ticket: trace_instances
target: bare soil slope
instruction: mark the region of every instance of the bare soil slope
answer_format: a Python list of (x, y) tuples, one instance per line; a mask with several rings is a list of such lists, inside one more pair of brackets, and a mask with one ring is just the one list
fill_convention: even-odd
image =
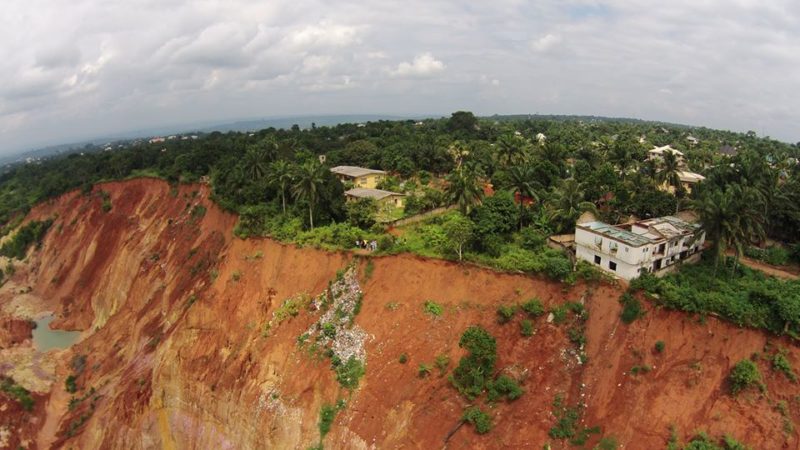
[[(547, 435), (555, 423), (552, 402), (560, 393), (566, 406), (582, 405), (583, 426), (601, 426), (601, 434), (592, 435), (589, 446), (603, 436), (613, 436), (627, 448), (664, 448), (672, 425), (682, 437), (702, 428), (713, 435), (729, 434), (757, 448), (799, 448), (794, 424), (798, 417), (798, 386), (770, 369), (768, 360), (758, 362), (766, 381), (766, 393), (751, 392), (731, 398), (725, 379), (734, 363), (764, 349), (769, 336), (708, 318), (704, 323), (684, 314), (653, 309), (631, 326), (619, 322), (619, 288), (612, 286), (565, 286), (541, 279), (408, 256), (367, 258), (283, 245), (267, 239), (238, 240), (231, 235), (235, 217), (213, 206), (206, 186), (181, 186), (177, 190), (158, 180), (141, 179), (100, 185), (88, 196), (72, 193), (36, 208), (28, 218), (57, 217), (43, 244), (0, 292), (0, 320), (20, 317), (19, 286), (30, 286), (36, 309), (56, 311), (58, 328), (84, 330), (84, 338), (69, 350), (48, 357), (57, 362), (53, 380), (22, 427), (17, 410), (0, 408), (0, 425), (32, 448), (307, 448), (319, 442), (318, 422), (321, 405), (346, 400), (323, 442), (326, 448), (538, 448), (550, 441), (555, 449), (570, 446)], [(303, 294), (317, 296), (350, 263), (357, 264), (364, 303), (354, 322), (366, 332), (366, 374), (354, 392), (339, 387), (329, 360), (298, 345), (298, 338), (319, 318), (320, 312), (304, 310), (265, 330), (285, 300)], [(486, 435), (477, 435), (471, 426), (457, 427), (467, 402), (434, 367), (430, 376), (418, 378), (419, 364), (433, 365), (438, 355), (449, 355), (451, 371), (463, 353), (457, 343), (464, 329), (478, 323), (498, 339), (498, 371), (518, 377), (526, 393), (518, 400), (483, 408), (493, 414), (495, 427)], [(585, 323), (570, 317), (565, 324), (550, 323), (545, 315), (535, 320), (535, 336), (520, 336), (520, 313), (511, 324), (497, 324), (496, 306), (524, 301), (536, 295), (549, 307), (568, 302), (583, 303), (589, 312)], [(569, 330), (585, 328), (587, 359), (580, 360), (581, 347), (569, 340)], [(800, 356), (794, 344), (772, 340), (787, 349), (791, 363), (800, 366)], [(427, 299), (445, 306), (439, 318), (423, 312)], [(78, 393), (67, 393), (63, 382), (69, 374), (77, 375)], [(104, 213), (99, 191), (107, 192), (112, 208)], [(632, 366), (653, 366), (651, 372), (631, 375)], [(663, 354), (652, 350), (657, 340), (666, 342)], [(15, 350), (33, 352), (26, 340)]]

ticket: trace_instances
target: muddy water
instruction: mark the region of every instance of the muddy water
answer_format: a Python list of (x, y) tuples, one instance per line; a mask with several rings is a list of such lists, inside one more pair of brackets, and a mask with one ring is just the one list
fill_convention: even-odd
[(61, 349), (68, 348), (73, 345), (80, 336), (80, 332), (74, 331), (52, 330), (49, 325), (54, 320), (54, 316), (50, 314), (42, 317), (36, 320), (36, 327), (32, 332), (34, 345), (37, 351), (44, 352), (53, 349)]

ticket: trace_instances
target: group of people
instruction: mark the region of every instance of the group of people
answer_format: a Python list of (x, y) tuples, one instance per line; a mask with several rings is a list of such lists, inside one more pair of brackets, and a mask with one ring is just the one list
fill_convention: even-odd
[(356, 247), (360, 248), (361, 249), (366, 249), (372, 251), (376, 251), (377, 249), (377, 242), (374, 240), (368, 242), (367, 240), (358, 239), (356, 242)]

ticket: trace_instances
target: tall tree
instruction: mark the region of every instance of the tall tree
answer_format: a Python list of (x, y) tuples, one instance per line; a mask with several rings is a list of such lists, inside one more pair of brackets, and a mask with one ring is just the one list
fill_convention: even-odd
[(582, 187), (573, 177), (562, 181), (561, 185), (555, 189), (547, 206), (549, 211), (550, 220), (557, 225), (559, 231), (563, 231), (573, 229), (581, 214), (585, 212), (591, 212), (597, 215), (597, 209), (593, 203), (586, 201)]
[(752, 242), (764, 238), (764, 216), (762, 210), (763, 198), (754, 188), (737, 185), (728, 185), (724, 190), (716, 187), (709, 187), (703, 190), (693, 202), (693, 208), (698, 212), (701, 225), (712, 245), (716, 268), (723, 257), (727, 248), (734, 248), (737, 262), (744, 251), (744, 247)]
[(314, 208), (318, 202), (320, 195), (320, 191), (325, 182), (325, 176), (326, 168), (314, 160), (310, 160), (299, 167), (296, 174), (295, 183), (292, 188), (292, 194), (297, 199), (307, 201), (309, 208), (309, 214), (310, 228), (314, 229), (313, 214)]
[(477, 169), (469, 165), (461, 165), (447, 177), (447, 194), (451, 202), (457, 204), (462, 214), (468, 215), (474, 205), (480, 203), (483, 197), (483, 191), (479, 183)]
[(446, 219), (442, 226), (444, 232), (447, 239), (447, 245), (457, 253), (460, 262), (463, 258), (463, 249), (472, 237), (473, 233), (473, 225), (472, 221), (460, 214), (455, 213)]
[(242, 159), (241, 169), (245, 178), (251, 181), (257, 181), (262, 179), (266, 174), (268, 169), (269, 159), (268, 154), (264, 147), (254, 145), (248, 147)]
[(293, 179), (293, 168), (291, 164), (285, 160), (277, 160), (270, 165), (269, 170), (269, 183), (278, 190), (281, 197), (283, 214), (286, 214), (286, 191), (291, 186)]
[(512, 187), (512, 191), (518, 195), (520, 214), (519, 226), (521, 230), (523, 226), (525, 202), (526, 198), (531, 199), (538, 203), (540, 199), (537, 192), (541, 187), (535, 180), (535, 174), (534, 170), (531, 166), (526, 164), (526, 165), (510, 167), (508, 174)]
[(682, 191), (682, 186), (680, 178), (680, 162), (678, 156), (674, 152), (668, 151), (663, 152), (663, 159), (661, 166), (656, 174), (657, 182), (661, 185), (667, 184), (666, 185), (674, 187), (676, 193)]
[(530, 144), (523, 138), (514, 134), (503, 134), (497, 141), (496, 146), (496, 151), (499, 162), (506, 167), (510, 167), (513, 163), (524, 159)]

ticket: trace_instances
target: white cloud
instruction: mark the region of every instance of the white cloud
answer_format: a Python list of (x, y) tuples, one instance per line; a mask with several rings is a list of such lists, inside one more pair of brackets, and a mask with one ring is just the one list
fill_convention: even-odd
[(415, 57), (412, 62), (401, 62), (395, 69), (391, 71), (391, 75), (398, 77), (427, 77), (443, 71), (446, 67), (442, 61), (438, 60), (430, 53), (426, 52)]
[(642, 6), (628, 0), (560, 0), (479, 2), (436, 1), (374, 2), (367, 6), (354, 0), (131, 0), (112, 2), (97, 0), (19, 0), (5, 3), (0, 25), (0, 153), (165, 124), (296, 114), (369, 112), (393, 114), (442, 113), (464, 108), (480, 113), (526, 112), (627, 116), (742, 130), (754, 129), (785, 140), (800, 141), (795, 121), (800, 115), (800, 92), (796, 76), (800, 61), (800, 3), (796, 0), (747, 1), (711, 0), (675, 0)]
[(531, 41), (530, 46), (534, 51), (539, 52), (545, 52), (549, 51), (561, 43), (562, 39), (559, 35), (547, 34), (540, 38)]

